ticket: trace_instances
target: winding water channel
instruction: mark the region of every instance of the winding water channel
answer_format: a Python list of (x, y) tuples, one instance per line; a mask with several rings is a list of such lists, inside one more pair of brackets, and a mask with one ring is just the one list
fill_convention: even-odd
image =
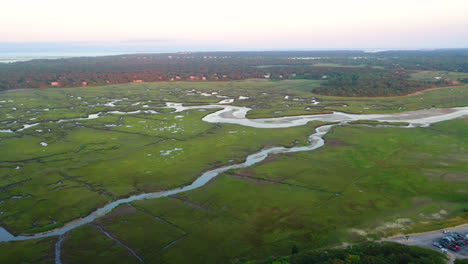
[[(413, 127), (424, 127), (437, 122), (454, 119), (464, 116), (468, 116), (468, 107), (446, 108), (436, 109), (438, 108), (387, 114), (350, 114), (339, 112), (334, 112), (330, 114), (310, 115), (295, 116), (272, 118), (250, 119), (245, 117), (250, 108), (216, 104), (197, 106), (188, 106), (186, 107), (179, 103), (167, 103), (167, 108), (174, 108), (176, 112), (179, 112), (192, 109), (222, 109), (207, 115), (202, 120), (206, 122), (215, 123), (229, 123), (258, 128), (283, 128), (303, 125), (311, 121), (336, 122), (340, 124), (346, 124), (347, 122), (359, 120), (372, 120), (384, 122), (405, 122), (409, 123), (408, 128)], [(168, 196), (202, 187), (212, 179), (224, 172), (231, 169), (237, 169), (247, 167), (262, 161), (270, 154), (287, 153), (314, 150), (326, 144), (322, 138), (334, 125), (325, 125), (317, 128), (314, 134), (309, 137), (309, 145), (305, 146), (287, 148), (283, 147), (276, 147), (265, 149), (253, 154), (249, 155), (243, 163), (228, 165), (210, 170), (202, 174), (192, 183), (184, 187), (160, 192), (146, 193), (131, 196), (127, 198), (116, 200), (94, 211), (84, 218), (79, 218), (71, 221), (59, 228), (45, 232), (32, 235), (27, 235), (14, 236), (6, 230), (0, 227), (0, 242), (24, 240), (41, 238), (53, 236), (60, 236), (73, 229), (92, 222), (97, 218), (104, 216), (110, 212), (119, 205), (138, 200), (159, 198)], [(63, 120), (57, 121), (60, 122), (98, 118), (102, 113), (91, 114), (86, 118)], [(60, 245), (61, 241), (59, 240), (57, 250), (59, 256), (60, 253)]]

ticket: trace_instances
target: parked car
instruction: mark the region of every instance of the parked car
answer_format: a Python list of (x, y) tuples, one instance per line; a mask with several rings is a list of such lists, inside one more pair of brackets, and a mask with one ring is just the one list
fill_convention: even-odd
[(460, 247), (461, 247), (465, 246), (465, 242), (461, 241), (457, 241), (453, 242), (454, 244)]
[(454, 250), (452, 251), (456, 251), (460, 250), (460, 247), (454, 244), (450, 244), (448, 248), (449, 249)]
[(436, 242), (433, 242), (433, 246), (434, 246), (438, 248), (443, 248), (443, 247), (440, 243)]
[(446, 237), (444, 237), (440, 239), (439, 242), (439, 243), (443, 244), (440, 242), (444, 241), (443, 242), (450, 244), (452, 243), (452, 240)]
[(456, 240), (452, 237), (450, 236), (446, 236), (441, 239), (444, 239), (450, 242), (454, 242)]
[(452, 233), (448, 236), (452, 237), (457, 240), (460, 239), (461, 239), (464, 237), (458, 233), (454, 232), (455, 233)]
[(448, 249), (453, 251), (457, 251), (460, 250), (460, 247), (452, 243), (446, 239), (443, 238), (439, 241), (439, 245), (440, 244), (444, 247)]
[(450, 244), (451, 243), (445, 240), (441, 239), (438, 243), (443, 246), (443, 247), (448, 248)]

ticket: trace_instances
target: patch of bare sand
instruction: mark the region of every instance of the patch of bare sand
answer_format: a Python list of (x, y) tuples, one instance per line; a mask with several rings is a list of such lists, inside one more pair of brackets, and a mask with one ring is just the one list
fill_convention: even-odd
[(96, 219), (96, 223), (97, 221), (99, 223), (101, 219), (104, 220), (110, 220), (114, 219), (119, 216), (124, 215), (130, 215), (135, 213), (139, 211), (138, 210), (132, 206), (127, 204), (119, 206), (118, 207), (108, 214), (104, 216), (100, 219)]
[(330, 139), (326, 139), (326, 141), (325, 145), (328, 147), (342, 147), (351, 145), (350, 143), (343, 141), (339, 139), (333, 138), (328, 138)]

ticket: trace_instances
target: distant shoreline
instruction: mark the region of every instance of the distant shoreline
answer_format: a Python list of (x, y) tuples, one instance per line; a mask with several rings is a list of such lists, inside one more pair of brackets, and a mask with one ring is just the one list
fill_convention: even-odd
[(73, 56), (64, 56), (62, 57), (30, 57), (12, 58), (6, 58), (0, 57), (0, 63), (8, 63), (21, 62), (28, 61), (36, 59), (49, 59), (53, 60), (54, 59), (71, 58)]
[(21, 62), (39, 59), (47, 59), (51, 60), (68, 58), (79, 57), (91, 57), (110, 56), (114, 56), (128, 54), (137, 54), (142, 53), (140, 54), (153, 53), (159, 53), (157, 52), (153, 52), (147, 51), (143, 52), (125, 51), (120, 52), (36, 52), (38, 53), (32, 52), (0, 52), (0, 63), (10, 63)]

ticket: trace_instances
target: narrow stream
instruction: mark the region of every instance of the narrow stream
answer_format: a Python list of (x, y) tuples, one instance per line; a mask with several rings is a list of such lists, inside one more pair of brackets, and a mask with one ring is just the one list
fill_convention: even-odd
[[(144, 262), (143, 259), (130, 248), (123, 243), (112, 236), (101, 227), (102, 226), (96, 225), (97, 228), (106, 236), (110, 239), (114, 241), (121, 246), (126, 249), (142, 263)], [(62, 263), (57, 263), (56, 261), (56, 264), (60, 264)]]
[[(361, 120), (374, 120), (384, 122), (409, 122), (408, 128), (420, 126), (424, 127), (437, 122), (453, 119), (468, 115), (468, 107), (464, 107), (440, 109), (431, 109), (388, 114), (351, 114), (336, 112), (331, 114), (309, 115), (273, 118), (251, 119), (245, 117), (250, 108), (216, 104), (212, 105), (194, 106), (185, 107), (178, 103), (167, 103), (167, 108), (175, 108), (177, 112), (193, 109), (220, 108), (223, 109), (207, 115), (201, 120), (212, 123), (228, 123), (259, 128), (283, 128), (303, 125), (311, 121), (334, 122), (345, 124), (350, 121)], [(192, 190), (201, 187), (220, 174), (231, 169), (244, 168), (263, 161), (269, 154), (287, 153), (313, 150), (323, 146), (325, 142), (322, 138), (334, 125), (325, 125), (315, 129), (315, 133), (308, 137), (310, 145), (290, 148), (282, 147), (272, 147), (247, 156), (245, 162), (225, 166), (207, 171), (197, 178), (194, 182), (187, 186), (166, 191), (140, 194), (117, 200), (97, 209), (86, 217), (73, 220), (67, 223), (62, 227), (45, 232), (32, 235), (26, 235), (15, 236), (0, 226), (0, 242), (35, 239), (53, 236), (60, 236), (56, 246), (56, 263), (60, 264), (60, 247), (65, 233), (78, 227), (92, 222), (97, 218), (104, 216), (120, 205), (138, 200), (160, 198)], [(102, 113), (91, 114), (86, 118), (79, 118), (57, 121), (62, 122), (99, 118)]]
[(307, 151), (318, 148), (324, 145), (324, 141), (322, 138), (330, 129), (334, 125), (325, 125), (317, 128), (315, 133), (309, 137), (310, 145), (306, 146), (288, 148), (284, 147), (276, 147), (265, 149), (253, 154), (249, 155), (243, 163), (229, 165), (210, 170), (205, 172), (192, 183), (184, 187), (173, 189), (172, 190), (134, 195), (127, 198), (120, 199), (110, 203), (96, 210), (84, 218), (78, 218), (67, 223), (62, 227), (49, 231), (28, 236), (21, 235), (19, 236), (14, 236), (3, 228), (0, 228), (0, 242), (7, 241), (13, 241), (33, 239), (62, 235), (71, 230), (83, 225), (90, 223), (96, 219), (107, 214), (119, 205), (132, 202), (133, 201), (147, 199), (152, 199), (169, 196), (201, 187), (220, 174), (231, 169), (237, 169), (247, 167), (262, 161), (271, 153), (275, 154), (280, 153)]
[(58, 264), (62, 264), (61, 259), (61, 247), (63, 242), (65, 238), (64, 235), (61, 235), (56, 243), (55, 248), (55, 263)]

